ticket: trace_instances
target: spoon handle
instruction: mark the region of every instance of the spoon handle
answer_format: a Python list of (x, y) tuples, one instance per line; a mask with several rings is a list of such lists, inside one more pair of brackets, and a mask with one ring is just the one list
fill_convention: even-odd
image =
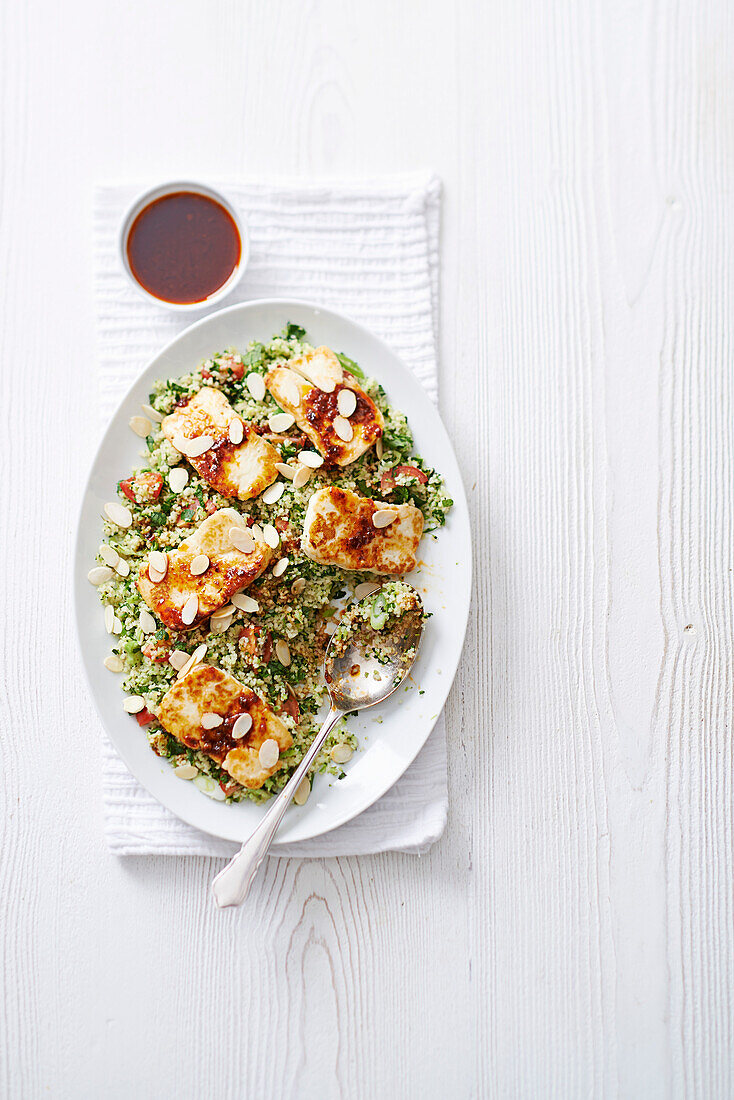
[(240, 851), (217, 875), (212, 882), (212, 890), (216, 904), (220, 908), (242, 904), (259, 866), (267, 852), (284, 815), (297, 789), (342, 713), (332, 706), (320, 731), (314, 739), (306, 754), (286, 785), (273, 801), (260, 823), (248, 839), (244, 842)]

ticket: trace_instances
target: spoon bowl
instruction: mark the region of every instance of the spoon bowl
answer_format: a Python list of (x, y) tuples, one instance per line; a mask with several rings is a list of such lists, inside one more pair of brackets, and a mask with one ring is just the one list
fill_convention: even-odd
[[(370, 628), (364, 628), (342, 654), (335, 655), (333, 638), (325, 655), (324, 674), (332, 704), (341, 711), (350, 712), (368, 708), (382, 702), (394, 693), (414, 664), (423, 629), (423, 619), (420, 611), (413, 610), (406, 613), (398, 622), (389, 636)], [(380, 659), (373, 655), (379, 644)]]
[(244, 842), (240, 851), (213, 880), (212, 890), (217, 907), (238, 905), (243, 902), (258, 869), (296, 792), (304, 780), (338, 720), (346, 713), (365, 709), (382, 702), (394, 693), (411, 669), (416, 657), (424, 626), (422, 610), (412, 609), (400, 617), (390, 633), (363, 625), (356, 636), (349, 640), (345, 648), (332, 637), (328, 645), (324, 661), (324, 674), (331, 705), (323, 725), (288, 782), (273, 801), (253, 834)]

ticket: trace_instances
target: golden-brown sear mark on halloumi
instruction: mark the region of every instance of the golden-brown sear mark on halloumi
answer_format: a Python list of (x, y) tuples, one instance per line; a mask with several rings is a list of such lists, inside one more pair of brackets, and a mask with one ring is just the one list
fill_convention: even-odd
[(281, 459), (277, 450), (257, 433), (253, 425), (243, 421), (243, 438), (241, 443), (233, 444), (229, 438), (229, 424), (237, 416), (223, 393), (210, 387), (204, 387), (186, 404), (178, 407), (162, 421), (163, 434), (175, 446), (176, 436), (182, 436), (187, 440), (209, 435), (214, 441), (213, 445), (199, 457), (186, 457), (198, 474), (223, 496), (247, 500), (258, 495), (278, 477), (275, 465)]
[[(328, 392), (299, 374), (300, 360), (292, 360), (287, 367), (276, 367), (266, 375), (266, 385), (280, 406), (294, 416), (298, 426), (312, 441), (324, 457), (328, 465), (346, 466), (364, 454), (383, 433), (384, 420), (378, 408), (349, 372), (343, 371), (333, 352), (326, 348), (318, 348), (316, 352), (329, 352), (336, 362), (339, 373), (338, 381), (335, 373), (328, 384), (334, 387)], [(339, 416), (338, 397), (341, 390), (352, 390), (356, 399), (356, 407), (348, 419), (353, 431), (353, 438), (346, 442), (334, 431), (334, 419)], [(328, 372), (313, 371), (314, 377), (328, 376)], [(297, 404), (292, 398), (295, 391), (299, 398)]]
[[(234, 527), (249, 530), (243, 517), (232, 507), (220, 510), (202, 522), (198, 529), (175, 549), (168, 551), (168, 566), (164, 579), (157, 583), (151, 582), (147, 560), (141, 564), (137, 580), (137, 586), (145, 602), (165, 625), (178, 631), (192, 629), (228, 601), (233, 594), (248, 586), (264, 571), (272, 557), (272, 551), (262, 539), (255, 538), (255, 549), (248, 555), (235, 548), (229, 540), (229, 532)], [(184, 605), (193, 594), (198, 597), (198, 613), (191, 624), (184, 624), (181, 615)], [(203, 554), (209, 558), (210, 565), (202, 575), (193, 576), (190, 571), (191, 563), (195, 557)]]
[[(250, 789), (257, 789), (281, 767), (280, 760), (272, 768), (263, 768), (258, 755), (259, 749), (266, 740), (275, 739), (281, 752), (291, 748), (292, 738), (289, 730), (257, 694), (230, 675), (211, 665), (198, 665), (170, 688), (161, 702), (159, 716), (160, 724), (181, 743), (214, 759), (233, 779)], [(253, 724), (243, 738), (235, 738), (232, 731), (235, 723), (242, 714), (250, 715)], [(221, 725), (206, 730), (202, 725), (203, 714), (220, 715), (224, 720)]]
[[(304, 554), (312, 560), (325, 565), (335, 565), (344, 569), (400, 576), (416, 567), (416, 553), (423, 531), (423, 516), (419, 509), (410, 504), (394, 505), (372, 500), (335, 486), (329, 486), (312, 493), (306, 513), (301, 543)], [(372, 517), (381, 509), (396, 512), (396, 518), (390, 525), (379, 529), (374, 527)]]

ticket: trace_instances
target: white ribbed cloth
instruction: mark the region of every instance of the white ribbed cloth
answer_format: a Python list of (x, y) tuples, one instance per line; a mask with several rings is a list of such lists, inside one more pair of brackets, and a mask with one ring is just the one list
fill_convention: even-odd
[[(239, 286), (221, 305), (257, 298), (280, 297), (308, 300), (353, 316), (388, 342), (417, 375), (433, 399), (437, 400), (437, 311), (440, 183), (435, 177), (405, 176), (364, 182), (272, 183), (249, 181), (216, 184), (241, 211), (249, 229), (251, 247), (250, 264)], [(122, 272), (117, 255), (117, 234), (123, 212), (142, 187), (115, 185), (95, 189), (95, 255), (101, 425), (106, 424), (125, 390), (156, 351), (198, 316), (173, 314), (138, 296)], [(392, 850), (418, 854), (427, 850), (444, 831), (447, 813), (446, 752), (445, 730), (442, 716), (420, 755), (397, 784), (362, 815), (321, 837), (277, 849), (272, 855), (315, 857), (364, 854)], [(105, 736), (102, 777), (106, 840), (111, 850), (118, 855), (165, 854), (230, 856), (238, 846), (204, 834), (176, 818), (137, 784)]]

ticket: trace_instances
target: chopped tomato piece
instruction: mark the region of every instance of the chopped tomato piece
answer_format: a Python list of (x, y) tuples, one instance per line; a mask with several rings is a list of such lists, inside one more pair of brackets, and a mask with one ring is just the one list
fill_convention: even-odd
[(136, 503), (136, 499), (132, 488), (133, 480), (132, 478), (121, 481), (119, 484), (119, 488), (123, 493), (131, 502)]
[(143, 709), (134, 716), (141, 727), (148, 725), (156, 721), (156, 716), (150, 713), (147, 709)]
[(394, 468), (393, 473), (396, 474), (402, 474), (416, 478), (421, 484), (426, 484), (428, 480), (428, 476), (424, 472), (414, 465), (402, 465)]
[(163, 479), (161, 475), (152, 471), (144, 471), (120, 482), (119, 487), (125, 496), (133, 503), (137, 503), (139, 497), (148, 502), (156, 500), (160, 494), (163, 484)]
[(225, 794), (227, 796), (234, 794), (237, 789), (239, 785), (235, 782), (230, 781), (226, 781), (219, 779), (219, 785), (222, 790)]
[(211, 373), (207, 368), (203, 368), (201, 372), (202, 379), (209, 380), (213, 377)]
[(288, 698), (282, 705), (278, 711), (279, 714), (287, 714), (294, 719), (295, 723), (299, 721), (300, 713), (299, 703), (295, 695), (289, 694)]
[(276, 529), (280, 534), (284, 533), (288, 530), (289, 524), (287, 518), (280, 516), (275, 519), (274, 525)]
[(381, 478), (380, 487), (382, 493), (390, 493), (396, 486), (396, 475), (401, 474), (417, 479), (422, 484), (426, 484), (429, 478), (424, 472), (414, 465), (399, 465), (383, 473)]
[(254, 655), (256, 651), (256, 640), (255, 627), (251, 625), (242, 627), (239, 637), (239, 643), (241, 651), (250, 656)]

